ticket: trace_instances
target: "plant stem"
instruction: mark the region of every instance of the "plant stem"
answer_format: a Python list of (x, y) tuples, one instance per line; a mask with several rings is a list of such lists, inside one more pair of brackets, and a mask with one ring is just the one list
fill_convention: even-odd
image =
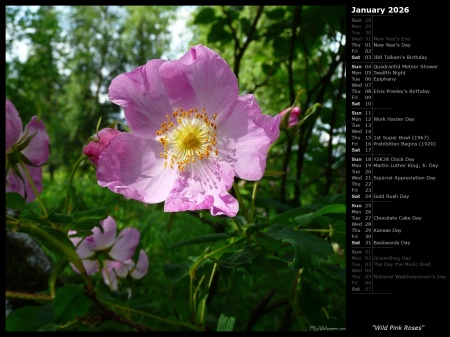
[(180, 321), (176, 321), (164, 318), (145, 312), (120, 305), (102, 301), (102, 305), (103, 304), (109, 307), (113, 307), (121, 310), (122, 311), (133, 313), (148, 317), (162, 323), (175, 326), (182, 326), (192, 330), (197, 330), (195, 326), (189, 323)]
[(284, 203), (286, 202), (286, 192), (287, 176), (288, 168), (291, 156), (292, 150), (293, 140), (289, 135), (286, 131), (287, 139), (287, 145), (285, 154), (284, 159), (282, 165), (281, 171), (285, 172), (287, 173), (281, 176), (280, 195), (280, 201)]
[(236, 193), (236, 196), (241, 209), (242, 209), (242, 214), (249, 224), (250, 222), (248, 216), (248, 212), (243, 200), (236, 182), (233, 182), (233, 187)]
[(53, 270), (48, 281), (48, 284), (51, 297), (54, 298), (56, 295), (56, 285), (57, 279), (59, 276), (63, 271), (67, 265), (67, 260), (63, 260), (55, 264)]
[(208, 284), (208, 288), (211, 288), (211, 286), (214, 276), (215, 273), (217, 268), (217, 263), (214, 263), (213, 270), (212, 270), (210, 279)]
[(70, 190), (71, 185), (74, 178), (75, 173), (78, 167), (85, 159), (86, 158), (85, 155), (82, 155), (75, 163), (70, 175), (69, 180), (66, 196), (65, 201), (64, 209), (67, 214), (68, 212), (68, 206)]
[(293, 287), (292, 291), (293, 297), (292, 305), (293, 311), (298, 322), (302, 330), (302, 331), (306, 331), (307, 328), (305, 320), (299, 309), (300, 309), (299, 297), (300, 295), (302, 285), (301, 283), (302, 279), (301, 275), (303, 271), (303, 267), (302, 269), (298, 269), (294, 279)]
[[(196, 270), (200, 265), (201, 263), (210, 257), (237, 244), (243, 241), (245, 239), (243, 238), (240, 239), (229, 244), (225, 246), (219, 248), (207, 254), (206, 253), (199, 257), (190, 268), (189, 270), (190, 282), (190, 291), (189, 304), (193, 315), (196, 311), (194, 308), (194, 301), (193, 303), (194, 295), (194, 282), (196, 275)], [(197, 317), (194, 314), (193, 318)]]
[[(333, 232), (336, 230), (332, 229), (300, 229), (298, 230), (313, 232)], [(296, 229), (298, 229), (297, 227)]]
[(52, 301), (52, 297), (48, 295), (42, 294), (36, 294), (28, 293), (13, 291), (6, 290), (6, 298), (9, 299), (17, 299), (34, 301), (39, 302), (48, 302)]
[(207, 254), (205, 254), (197, 259), (195, 263), (190, 267), (189, 272), (191, 279), (195, 279), (196, 268), (205, 260), (212, 256), (237, 244), (243, 241), (245, 239), (243, 238), (240, 239), (229, 244), (225, 246), (219, 248)]
[(254, 222), (254, 214), (255, 204), (256, 194), (258, 186), (259, 181), (255, 181), (252, 193), (251, 205), (250, 210), (250, 218), (251, 222)]
[(232, 218), (238, 229), (240, 236), (243, 236), (244, 234), (243, 228), (242, 227), (239, 222), (239, 220), (238, 222), (234, 216), (233, 218)]
[(23, 161), (21, 159), (19, 162), (21, 166), (34, 193), (36, 197), (36, 199), (39, 203), (43, 212), (44, 216), (44, 218), (47, 218), (48, 214), (45, 205), (40, 197), (40, 193), (38, 192), (36, 187), (31, 176), (27, 167), (25, 163), (21, 162)]

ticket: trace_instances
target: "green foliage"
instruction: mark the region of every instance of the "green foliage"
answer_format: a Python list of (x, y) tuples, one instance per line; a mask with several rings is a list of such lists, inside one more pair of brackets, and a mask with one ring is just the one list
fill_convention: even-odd
[(329, 256), (333, 255), (333, 251), (329, 243), (318, 237), (309, 233), (300, 231), (296, 231), (288, 227), (281, 225), (273, 225), (267, 233), (268, 237), (275, 239), (289, 242), (295, 249), (295, 257), (292, 263), (295, 269), (300, 269), (307, 265), (311, 265), (318, 264), (324, 261), (327, 261)]
[(76, 212), (73, 216), (73, 225), (77, 228), (88, 230), (95, 226), (99, 226), (99, 222), (107, 218), (109, 211), (105, 206), (101, 208), (93, 209), (86, 211)]
[(215, 234), (211, 234), (199, 237), (181, 242), (175, 244), (170, 248), (174, 248), (179, 246), (193, 244), (206, 243), (218, 241), (224, 239), (230, 238), (231, 237), (229, 234), (225, 233), (219, 233)]
[(205, 8), (201, 8), (199, 12), (197, 14), (193, 22), (195, 24), (208, 24), (215, 21), (215, 12), (213, 8), (209, 7), (203, 7)]
[(83, 287), (79, 285), (70, 284), (63, 287), (58, 290), (55, 297), (53, 301), (54, 311), (55, 317), (57, 322), (66, 323), (75, 320), (79, 316), (83, 316), (87, 314), (92, 304), (90, 300), (85, 296)]
[[(46, 305), (28, 306), (17, 309), (8, 316), (5, 323), (5, 331), (38, 331), (42, 330), (47, 331), (54, 331), (56, 330), (54, 322), (55, 319), (54, 314), (54, 310), (53, 306), (49, 303), (45, 304)], [(42, 328), (46, 327), (45, 330)]]
[(228, 317), (223, 314), (221, 315), (220, 315), (217, 327), (217, 331), (233, 331), (234, 324), (236, 319), (235, 317)]
[(12, 209), (21, 210), (25, 209), (26, 205), (26, 203), (19, 193), (13, 192), (9, 192), (11, 193), (6, 193), (5, 202), (5, 206)]

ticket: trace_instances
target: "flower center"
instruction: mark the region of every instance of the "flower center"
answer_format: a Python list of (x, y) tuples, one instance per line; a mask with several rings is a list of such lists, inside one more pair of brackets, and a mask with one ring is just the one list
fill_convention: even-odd
[(174, 111), (172, 115), (176, 122), (176, 125), (169, 115), (165, 115), (169, 122), (163, 122), (160, 129), (155, 134), (161, 137), (158, 139), (164, 147), (164, 151), (160, 153), (160, 157), (166, 158), (164, 169), (169, 165), (173, 170), (176, 164), (177, 170), (184, 171), (187, 164), (208, 158), (212, 155), (218, 156), (218, 150), (215, 146), (217, 145), (216, 136), (216, 124), (212, 122), (217, 118), (216, 112), (210, 120), (204, 108), (199, 113), (197, 109), (191, 109), (185, 112), (181, 108)]
[(199, 130), (189, 130), (188, 129), (180, 131), (179, 140), (179, 145), (182, 149), (187, 150), (192, 150), (197, 148), (201, 145), (202, 141), (200, 137), (200, 133)]

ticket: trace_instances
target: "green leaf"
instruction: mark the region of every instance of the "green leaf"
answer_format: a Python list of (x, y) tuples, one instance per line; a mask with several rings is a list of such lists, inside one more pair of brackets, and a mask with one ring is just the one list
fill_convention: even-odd
[(234, 219), (235, 222), (239, 224), (242, 228), (244, 228), (248, 225), (246, 220), (243, 216), (239, 215), (237, 215)]
[(240, 13), (244, 10), (244, 6), (230, 6), (229, 8), (229, 12), (232, 19), (235, 20), (239, 17)]
[(43, 219), (42, 219), (40, 214), (42, 214), (42, 210), (39, 205), (36, 201), (32, 201), (34, 202), (28, 203), (26, 204), (26, 208), (20, 213), (19, 218), (20, 220), (24, 219), (31, 220), (38, 223), (44, 223), (47, 221)]
[(213, 8), (209, 7), (205, 7), (200, 10), (200, 11), (196, 16), (193, 23), (196, 24), (207, 24), (212, 22), (215, 21), (216, 17), (215, 16), (215, 12)]
[(72, 242), (62, 231), (58, 230), (48, 227), (43, 226), (39, 226), (33, 223), (27, 223), (23, 230), (27, 232), (36, 238), (44, 246), (51, 251), (57, 254), (64, 256), (68, 260), (74, 264), (79, 271), (84, 272), (84, 267), (80, 258), (76, 252), (75, 248)]
[(228, 279), (229, 279), (227, 290), (225, 298), (221, 312), (218, 323), (217, 331), (231, 331), (234, 327), (235, 322), (236, 318), (243, 308), (242, 305), (242, 298), (240, 292), (240, 281), (242, 281), (243, 273), (233, 268), (232, 271), (229, 275)]
[(82, 317), (87, 313), (91, 305), (91, 302), (84, 294), (83, 286), (74, 284), (69, 284), (58, 290), (54, 299), (53, 303), (55, 310), (55, 315), (57, 320), (62, 323), (74, 320), (78, 316)]
[(64, 214), (65, 213), (51, 212), (48, 217), (51, 222), (63, 225), (72, 223), (73, 219), (73, 217), (72, 215)]
[(265, 31), (266, 39), (265, 43), (270, 43), (272, 40), (272, 42), (277, 39), (282, 35), (284, 35), (285, 30), (290, 30), (291, 28), (285, 20), (281, 21), (275, 21), (271, 24), (266, 27)]
[(188, 275), (189, 271), (189, 267), (190, 267), (192, 263), (188, 262), (189, 263), (181, 264), (164, 264), (163, 267), (163, 271), (167, 279), (168, 279), (173, 282), (176, 282), (184, 278), (184, 277)]
[(188, 240), (177, 243), (171, 246), (170, 248), (173, 248), (185, 245), (195, 244), (202, 243), (209, 243), (227, 239), (231, 237), (231, 235), (224, 233), (219, 233), (215, 234), (211, 234), (203, 236)]
[(258, 245), (262, 247), (265, 250), (272, 255), (276, 254), (281, 248), (282, 244), (279, 240), (275, 240), (271, 239), (267, 236), (260, 236), (262, 237), (258, 237)]
[(26, 202), (24, 198), (18, 193), (14, 192), (8, 192), (10, 193), (6, 193), (6, 207), (7, 207), (18, 210), (23, 210), (26, 206)]
[(99, 226), (101, 221), (107, 218), (109, 214), (108, 208), (103, 207), (101, 208), (91, 210), (78, 212), (73, 215), (73, 221), (76, 226), (82, 229), (86, 230), (90, 230), (95, 226)]
[(58, 254), (62, 252), (68, 253), (69, 256), (73, 253), (76, 254), (73, 244), (67, 237), (66, 235), (59, 230), (48, 227), (41, 226), (38, 228), (33, 228), (32, 231), (35, 235), (38, 240), (48, 249), (53, 252)]
[(219, 318), (217, 327), (217, 331), (233, 331), (234, 326), (236, 318), (234, 317), (227, 317), (226, 315), (222, 314), (221, 314)]
[(296, 216), (307, 213), (308, 212), (308, 208), (304, 207), (299, 207), (301, 208), (296, 208), (276, 215), (271, 218), (271, 222), (274, 223), (278, 223), (287, 224), (293, 222), (293, 220)]
[(200, 323), (198, 324), (203, 324), (204, 322), (204, 318), (206, 314), (206, 303), (208, 295), (206, 293), (200, 301), (199, 301), (197, 309), (197, 315), (196, 322)]
[(243, 264), (250, 263), (258, 254), (247, 246), (244, 247), (244, 248), (239, 251), (232, 253), (227, 253), (223, 254), (217, 262), (220, 265), (226, 268), (233, 268)]
[(210, 43), (219, 42), (223, 45), (232, 40), (232, 34), (224, 29), (226, 25), (226, 20), (224, 19), (219, 19), (217, 22), (212, 25), (209, 33), (207, 37), (207, 41)]
[(305, 214), (318, 211), (319, 210), (327, 205), (336, 204), (341, 204), (346, 205), (346, 198), (344, 193), (339, 195), (335, 195), (324, 197), (318, 198), (315, 204), (293, 209), (283, 213), (274, 215), (271, 219), (271, 223), (277, 223), (286, 224), (293, 223), (294, 219), (299, 216)]
[(54, 314), (53, 307), (51, 303), (45, 303), (47, 304), (36, 306), (26, 306), (15, 310), (10, 313), (6, 318), (6, 331), (38, 331), (42, 327), (54, 321)]
[(346, 212), (346, 205), (340, 204), (334, 204), (332, 205), (328, 205), (323, 207), (317, 211), (297, 216), (294, 218), (294, 222), (298, 223), (302, 226), (306, 226), (316, 217), (329, 213), (341, 213), (345, 214)]
[(252, 235), (254, 233), (263, 229), (268, 226), (265, 224), (252, 225), (254, 224), (250, 225), (246, 228), (245, 229), (245, 235)]
[(70, 205), (69, 210), (71, 210), (73, 212), (77, 211), (82, 205), (83, 203), (80, 197), (80, 196), (77, 195), (75, 188), (71, 185), (69, 187), (69, 203)]
[(274, 66), (266, 63), (262, 64), (261, 68), (264, 73), (264, 74), (273, 76), (272, 75), (274, 71)]
[(280, 8), (276, 8), (276, 9), (269, 11), (265, 12), (265, 13), (269, 19), (274, 20), (280, 20), (284, 19), (285, 11), (284, 9)]
[(331, 236), (332, 241), (338, 243), (345, 251), (346, 247), (346, 221), (344, 220), (335, 220), (333, 224), (334, 231)]
[(285, 226), (276, 224), (270, 227), (266, 235), (273, 239), (289, 242), (295, 249), (295, 257), (292, 263), (295, 268), (301, 268), (307, 265), (317, 265), (323, 261), (327, 261), (329, 256), (333, 255), (333, 250), (329, 242), (317, 236), (301, 230), (297, 231), (292, 228)]
[(286, 57), (286, 55), (289, 55), (290, 49), (290, 42), (288, 38), (280, 36), (280, 37), (274, 40), (272, 44), (274, 49), (274, 55), (278, 57)]
[(247, 35), (249, 34), (251, 27), (251, 23), (246, 17), (240, 19), (240, 23), (242, 28), (242, 32)]
[(44, 325), (39, 328), (39, 331), (57, 331), (58, 326), (54, 323), (48, 323)]

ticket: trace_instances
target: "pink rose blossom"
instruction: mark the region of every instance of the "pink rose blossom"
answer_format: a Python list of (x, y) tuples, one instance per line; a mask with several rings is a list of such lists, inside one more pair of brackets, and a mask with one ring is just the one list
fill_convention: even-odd
[(6, 192), (16, 192), (26, 199), (26, 202), (31, 202), (37, 198), (24, 171), (20, 162), (24, 163), (38, 192), (42, 191), (42, 165), (47, 162), (49, 155), (49, 138), (44, 123), (35, 116), (32, 117), (30, 122), (26, 125), (24, 130), (22, 130), (22, 121), (13, 103), (6, 99), (6, 123), (5, 127), (6, 133), (6, 140), (5, 144), (6, 152)]
[(298, 119), (300, 115), (300, 109), (301, 108), (297, 107), (292, 108), (290, 107), (285, 109), (279, 113), (280, 118), (281, 118), (292, 109), (289, 116), (288, 127), (291, 127), (297, 124), (298, 123)]
[(131, 259), (123, 262), (117, 261), (105, 261), (106, 266), (102, 269), (102, 273), (103, 279), (106, 285), (110, 286), (111, 290), (118, 290), (117, 279), (120, 278), (124, 278), (129, 274), (134, 279), (139, 279), (143, 277), (147, 273), (148, 269), (148, 259), (147, 255), (144, 250), (141, 249), (137, 263), (136, 263)]
[[(83, 239), (79, 237), (71, 237), (70, 239), (76, 248), (77, 253), (82, 260), (84, 266), (87, 274), (91, 275), (101, 270), (104, 281), (112, 290), (118, 290), (117, 278), (126, 278), (129, 273), (131, 277), (137, 279), (141, 278), (148, 272), (148, 259), (144, 250), (140, 251), (138, 262), (136, 264), (132, 259), (139, 241), (139, 230), (130, 227), (122, 230), (116, 238), (117, 227), (115, 221), (110, 215), (106, 219), (100, 222), (103, 228), (103, 234), (98, 226), (92, 229), (93, 234)], [(70, 230), (68, 235), (72, 236), (76, 234), (76, 231)], [(70, 265), (75, 272), (79, 273), (78, 269), (72, 264)], [(103, 258), (99, 257), (103, 254)]]
[(236, 176), (242, 179), (256, 181), (261, 179), (265, 170), (267, 154), (270, 145), (278, 138), (280, 118), (262, 114), (254, 95), (249, 94), (240, 96), (237, 78), (223, 58), (205, 46), (198, 45), (193, 47), (178, 60), (168, 61), (158, 59), (152, 60), (130, 72), (119, 75), (112, 82), (109, 88), (109, 99), (124, 109), (125, 117), (131, 132), (122, 132), (114, 137), (98, 159), (97, 176), (99, 185), (130, 198), (151, 204), (165, 201), (164, 210), (170, 212), (207, 209), (214, 215), (235, 216), (238, 210), (238, 201), (228, 192)]
[(98, 165), (98, 159), (104, 149), (108, 146), (110, 142), (116, 135), (120, 133), (120, 131), (115, 129), (109, 128), (104, 128), (97, 133), (93, 138), (83, 149), (83, 153), (88, 156), (91, 162), (96, 166)]

